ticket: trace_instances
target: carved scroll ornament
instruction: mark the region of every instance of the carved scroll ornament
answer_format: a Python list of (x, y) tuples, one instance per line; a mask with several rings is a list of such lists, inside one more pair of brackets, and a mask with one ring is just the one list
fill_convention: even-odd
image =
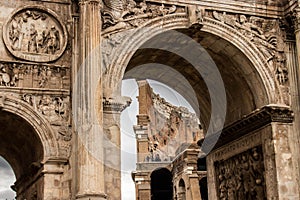
[(60, 21), (57, 16), (53, 12), (48, 9), (38, 6), (33, 7), (26, 7), (19, 10), (12, 14), (12, 15), (6, 23), (3, 28), (3, 36), (4, 42), (7, 48), (15, 57), (26, 60), (30, 61), (41, 62), (47, 62), (55, 60), (59, 58), (65, 50), (67, 42), (67, 33), (65, 28)]

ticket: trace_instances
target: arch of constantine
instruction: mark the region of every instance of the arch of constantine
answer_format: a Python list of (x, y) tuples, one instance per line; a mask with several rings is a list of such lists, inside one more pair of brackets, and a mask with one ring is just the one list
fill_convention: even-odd
[[(132, 78), (138, 81), (140, 91), (137, 124), (134, 128), (137, 145), (137, 169), (131, 174), (136, 187), (136, 197), (141, 200), (174, 199), (279, 199), (300, 199), (300, 193), (300, 93), (300, 52), (300, 2), (296, 0), (251, 0), (247, 1), (227, 0), (220, 1), (210, 0), (17, 0), (0, 2), (0, 153), (11, 165), (16, 176), (14, 187), (18, 200), (31, 199), (63, 200), (68, 199), (97, 200), (104, 199), (121, 200), (121, 138), (120, 115), (130, 105), (131, 99), (121, 95), (122, 80)], [(202, 127), (196, 129), (187, 111), (173, 107), (151, 91), (144, 79), (152, 79), (168, 85), (184, 97), (194, 109)]]

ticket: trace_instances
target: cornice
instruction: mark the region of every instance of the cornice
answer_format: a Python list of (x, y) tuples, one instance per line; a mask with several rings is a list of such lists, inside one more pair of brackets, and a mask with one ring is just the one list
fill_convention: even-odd
[(192, 6), (190, 5), (197, 6), (195, 5), (202, 7), (203, 9), (210, 10), (222, 11), (227, 12), (238, 13), (248, 15), (263, 17), (273, 18), (277, 18), (283, 16), (284, 12), (294, 5), (295, 3), (297, 4), (296, 0), (289, 1), (286, 5), (277, 4), (268, 4), (260, 2), (254, 1), (250, 1), (246, 0), (242, 1), (226, 0), (222, 1), (216, 0), (200, 0), (202, 1), (194, 0), (162, 0), (164, 1), (158, 0), (152, 0), (148, 2), (166, 3), (178, 5), (183, 6)]
[[(268, 105), (254, 111), (248, 115), (237, 121), (227, 126), (222, 130), (211, 135), (204, 139), (208, 141), (212, 141), (216, 138), (219, 133), (220, 135), (218, 141), (214, 147), (215, 150), (220, 147), (249, 133), (259, 129), (274, 122), (285, 123), (292, 123), (294, 118), (294, 114), (289, 107), (276, 105)], [(203, 141), (199, 141), (198, 143), (200, 146)]]
[(132, 102), (131, 98), (127, 97), (111, 98), (105, 98), (104, 96), (103, 101), (103, 111), (106, 112), (121, 112), (128, 107), (131, 103)]

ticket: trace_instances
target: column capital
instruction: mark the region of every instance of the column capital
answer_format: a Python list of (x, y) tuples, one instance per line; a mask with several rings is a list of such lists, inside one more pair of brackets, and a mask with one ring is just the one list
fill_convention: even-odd
[(292, 20), (294, 28), (295, 33), (299, 31), (300, 31), (300, 7), (295, 8), (292, 12)]
[(104, 97), (103, 100), (103, 108), (104, 112), (120, 112), (120, 113), (130, 105), (132, 101), (130, 97), (120, 96), (121, 97), (108, 98)]
[(103, 4), (102, 0), (79, 0), (79, 6), (90, 5), (98, 6), (101, 10), (102, 7), (102, 3)]

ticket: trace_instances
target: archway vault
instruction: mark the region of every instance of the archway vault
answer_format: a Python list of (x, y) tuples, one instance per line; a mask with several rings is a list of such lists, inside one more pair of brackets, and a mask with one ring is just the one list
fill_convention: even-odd
[[(115, 50), (107, 72), (107, 76), (110, 80), (105, 81), (106, 95), (118, 90), (120, 82), (124, 78), (135, 78), (139, 79), (150, 78), (165, 83), (176, 90), (185, 97), (194, 108), (196, 112), (200, 111), (200, 117), (205, 129), (207, 128), (210, 120), (210, 99), (205, 84), (197, 71), (185, 59), (171, 53), (155, 49), (143, 49), (143, 46), (157, 42), (156, 39), (171, 30), (176, 30), (189, 36), (198, 42), (208, 53), (216, 64), (220, 72), (224, 82), (227, 98), (227, 114), (226, 123), (228, 124), (239, 119), (256, 109), (265, 105), (283, 103), (283, 99), (279, 85), (274, 75), (273, 68), (266, 60), (264, 56), (260, 50), (244, 36), (236, 30), (220, 22), (210, 18), (203, 18), (202, 28), (191, 28), (188, 18), (174, 14), (174, 16), (166, 18), (162, 17), (149, 22), (143, 27), (129, 32), (133, 36), (128, 40), (124, 40)], [(170, 78), (168, 73), (158, 75), (149, 71), (154, 68), (155, 63), (171, 67), (187, 80), (191, 86), (196, 100), (191, 98), (191, 94), (187, 92), (187, 88), (178, 86), (178, 81), (175, 77)], [(184, 47), (188, 52), (188, 44)]]
[[(8, 158), (9, 154), (13, 154), (15, 151), (20, 151), (24, 157), (23, 159), (29, 159), (26, 154), (31, 152), (29, 151), (36, 151), (33, 159), (32, 160), (40, 162), (42, 164), (51, 159), (57, 159), (59, 156), (59, 149), (54, 130), (51, 127), (48, 121), (37, 112), (30, 105), (23, 101), (17, 98), (7, 94), (1, 92), (0, 97), (0, 112), (1, 124), (6, 128), (1, 130), (1, 139), (9, 148), (1, 148), (3, 156), (8, 160), (14, 169), (17, 177), (18, 179), (18, 173), (15, 169), (23, 166), (16, 166), (15, 164), (20, 164), (17, 159), (14, 164), (14, 158)], [(31, 149), (26, 149), (22, 152), (22, 147), (27, 148), (33, 147)], [(3, 137), (10, 141), (2, 140)], [(20, 142), (19, 144), (15, 144), (12, 142)], [(12, 151), (9, 152), (10, 147), (12, 147)], [(6, 132), (7, 132), (12, 135), (7, 135)], [(29, 145), (28, 147), (24, 147), (24, 145)]]

